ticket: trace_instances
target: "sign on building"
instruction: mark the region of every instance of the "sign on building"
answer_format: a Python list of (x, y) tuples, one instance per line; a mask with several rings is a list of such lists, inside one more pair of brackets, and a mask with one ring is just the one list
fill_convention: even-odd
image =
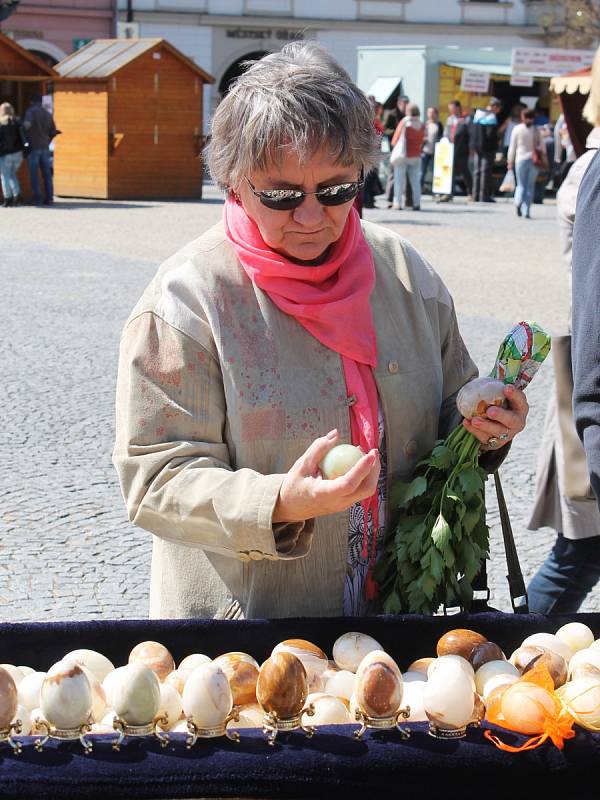
[(463, 69), (461, 80), (461, 91), (466, 92), (483, 94), (485, 95), (489, 93), (490, 73), (467, 69)]
[(533, 75), (527, 75), (513, 74), (510, 78), (510, 85), (516, 87), (521, 87), (532, 88), (534, 81)]
[(590, 67), (594, 58), (594, 51), (588, 50), (572, 50), (552, 48), (536, 48), (518, 47), (512, 49), (511, 70), (514, 73), (549, 77)]

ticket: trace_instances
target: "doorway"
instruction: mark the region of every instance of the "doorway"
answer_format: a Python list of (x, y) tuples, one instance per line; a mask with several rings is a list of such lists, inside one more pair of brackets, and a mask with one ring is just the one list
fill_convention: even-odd
[(268, 51), (255, 51), (245, 55), (234, 62), (230, 66), (225, 72), (219, 84), (218, 89), (220, 96), (224, 97), (227, 93), (233, 81), (247, 70), (248, 67), (247, 62), (256, 61), (268, 55)]

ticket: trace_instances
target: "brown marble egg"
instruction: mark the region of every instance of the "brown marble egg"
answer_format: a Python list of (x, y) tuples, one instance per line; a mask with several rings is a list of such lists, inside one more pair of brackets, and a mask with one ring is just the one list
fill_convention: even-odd
[(257, 701), (266, 713), (275, 712), (280, 719), (288, 719), (298, 716), (304, 707), (308, 692), (308, 688), (306, 671), (301, 661), (294, 654), (287, 652), (278, 652), (265, 661), (260, 668), (256, 688)]
[(526, 645), (518, 648), (513, 652), (510, 658), (510, 661), (522, 674), (531, 662), (548, 651), (541, 646), (535, 645)]
[(522, 673), (524, 677), (534, 666), (543, 664), (548, 670), (552, 678), (554, 684), (554, 688), (557, 689), (566, 683), (568, 675), (568, 666), (564, 658), (558, 654), (548, 650), (540, 655), (533, 658), (525, 667)]
[(171, 654), (165, 646), (157, 642), (151, 641), (145, 641), (135, 646), (130, 653), (129, 658), (129, 663), (139, 662), (150, 668), (161, 682), (165, 679), (167, 675), (175, 669), (175, 663)]
[(467, 629), (453, 629), (444, 634), (438, 641), (436, 648), (437, 656), (452, 655), (458, 655), (469, 661), (473, 649), (477, 646), (488, 641), (484, 636), (474, 631)]
[(10, 673), (5, 669), (0, 666), (0, 730), (7, 730), (14, 719), (17, 712), (18, 702), (18, 692), (16, 684)]
[(499, 661), (506, 660), (506, 656), (500, 647), (494, 642), (489, 641), (478, 644), (474, 647), (468, 660), (469, 660), (475, 672), (486, 663), (493, 661)]
[(421, 672), (425, 677), (425, 681), (427, 678), (428, 670), (430, 665), (435, 659), (432, 657), (423, 657), (425, 658), (420, 658), (412, 662), (408, 667), (407, 672)]
[(367, 716), (377, 719), (387, 718), (396, 714), (402, 703), (403, 691), (403, 682), (402, 675), (395, 661), (385, 651), (377, 650), (369, 653), (364, 657), (359, 666), (356, 675), (354, 692), (357, 705)]
[(229, 652), (214, 659), (214, 663), (221, 667), (228, 679), (235, 705), (245, 705), (256, 702), (256, 687), (259, 671), (258, 663), (248, 654), (241, 652)]

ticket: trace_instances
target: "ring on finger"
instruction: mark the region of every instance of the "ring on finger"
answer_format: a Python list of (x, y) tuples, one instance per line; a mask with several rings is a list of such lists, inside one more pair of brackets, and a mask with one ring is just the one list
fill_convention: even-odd
[(488, 437), (487, 444), (490, 448), (494, 448), (498, 447), (500, 443), (500, 439), (497, 437), (493, 436), (489, 438)]
[(508, 440), (509, 438), (509, 433), (507, 432), (503, 432), (505, 433), (500, 434), (498, 438), (500, 441), (504, 442)]

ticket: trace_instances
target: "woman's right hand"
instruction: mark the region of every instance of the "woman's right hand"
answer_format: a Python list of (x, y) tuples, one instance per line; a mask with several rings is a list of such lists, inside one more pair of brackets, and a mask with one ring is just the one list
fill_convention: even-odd
[(281, 486), (279, 495), (273, 514), (273, 523), (296, 522), (347, 510), (355, 503), (372, 496), (376, 492), (380, 469), (379, 451), (375, 449), (366, 454), (343, 476), (330, 480), (323, 477), (319, 468), (320, 463), (328, 451), (338, 443), (339, 435), (336, 429), (325, 436), (316, 439), (290, 469)]

